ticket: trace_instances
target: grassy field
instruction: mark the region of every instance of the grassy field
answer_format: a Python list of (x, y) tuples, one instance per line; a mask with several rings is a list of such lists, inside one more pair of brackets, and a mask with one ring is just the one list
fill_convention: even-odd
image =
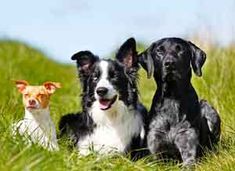
[[(51, 114), (54, 121), (57, 124), (61, 116), (69, 112), (75, 112), (81, 109), (79, 104), (80, 100), (80, 89), (75, 66), (63, 64), (50, 60), (41, 52), (19, 42), (5, 41), (0, 41), (0, 138), (0, 171), (11, 170), (107, 170), (180, 170), (179, 164), (172, 162), (168, 163), (164, 163), (160, 161), (155, 161), (148, 157), (135, 162), (130, 161), (129, 158), (117, 154), (110, 156), (103, 156), (92, 154), (86, 157), (79, 156), (76, 150), (72, 151), (67, 149), (65, 142), (61, 142), (61, 150), (57, 152), (49, 152), (41, 148), (36, 145), (30, 146), (25, 145), (21, 137), (12, 138), (10, 131), (10, 125), (23, 117), (24, 111), (20, 94), (18, 93), (12, 80), (19, 79), (23, 79), (27, 80), (32, 84), (40, 84), (48, 80), (61, 82), (63, 87), (54, 94), (51, 100)], [(200, 97), (208, 100), (219, 112), (222, 119), (222, 132), (221, 143), (219, 144), (217, 153), (209, 153), (199, 161), (195, 169), (203, 171), (206, 170), (210, 171), (215, 170), (235, 170), (235, 59), (235, 48), (228, 48), (224, 49), (218, 48), (207, 50), (207, 60), (203, 70), (203, 78), (193, 77), (193, 83)], [(148, 107), (150, 106), (152, 97), (156, 87), (152, 80), (147, 80), (144, 72), (140, 70), (140, 79), (139, 84), (141, 101)]]

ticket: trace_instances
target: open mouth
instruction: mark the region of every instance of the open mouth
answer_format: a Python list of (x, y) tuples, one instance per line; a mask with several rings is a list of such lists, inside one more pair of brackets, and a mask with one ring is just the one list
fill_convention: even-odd
[(101, 110), (109, 110), (107, 109), (111, 108), (112, 104), (113, 105), (117, 98), (117, 95), (116, 95), (111, 99), (105, 99), (103, 98), (99, 99), (99, 105)]

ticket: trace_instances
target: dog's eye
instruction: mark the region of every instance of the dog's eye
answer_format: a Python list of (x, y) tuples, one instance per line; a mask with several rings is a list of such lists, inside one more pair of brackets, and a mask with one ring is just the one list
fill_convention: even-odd
[(41, 94), (36, 95), (40, 97), (41, 97), (45, 95), (45, 94), (39, 93)]
[(161, 55), (165, 53), (165, 49), (164, 46), (159, 46), (156, 50), (157, 54), (160, 54)]
[(93, 79), (94, 82), (98, 81), (99, 77), (99, 75), (98, 74), (94, 74)]
[(94, 72), (92, 76), (92, 80), (95, 82), (98, 81), (100, 74), (100, 72)]
[(93, 81), (97, 81), (98, 79), (97, 75), (96, 77), (95, 75), (93, 78)]
[(26, 97), (29, 97), (29, 94), (27, 93), (23, 95)]
[(182, 48), (181, 47), (180, 45), (176, 45), (176, 47), (175, 48), (177, 52), (180, 52)]

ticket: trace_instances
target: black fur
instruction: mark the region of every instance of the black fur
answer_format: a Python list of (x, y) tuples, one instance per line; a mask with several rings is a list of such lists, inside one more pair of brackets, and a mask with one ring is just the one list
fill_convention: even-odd
[(65, 135), (66, 133), (68, 137), (69, 137), (72, 144), (73, 147), (73, 145), (78, 143), (80, 137), (86, 136), (88, 134), (92, 133), (93, 130), (95, 125), (89, 115), (85, 115), (84, 113), (78, 113), (76, 114), (68, 114), (64, 116), (60, 119), (59, 126), (60, 133), (59, 137), (61, 137)]
[[(100, 59), (88, 51), (82, 51), (77, 53), (72, 56), (72, 60), (76, 60), (77, 64), (78, 72), (79, 77), (82, 84), (82, 112), (75, 114), (69, 114), (62, 117), (59, 124), (60, 134), (62, 136), (70, 137), (68, 138), (73, 141), (75, 146), (82, 139), (87, 136), (93, 134), (93, 133), (97, 126), (97, 123), (93, 121), (92, 114), (89, 114), (89, 110), (96, 99), (95, 98), (95, 89), (98, 81), (99, 81), (101, 73), (99, 66), (100, 62), (104, 61), (108, 62), (108, 80), (114, 87), (118, 92), (120, 96), (119, 100), (123, 101), (124, 104), (129, 107), (131, 106), (135, 112), (135, 115), (140, 115), (144, 124), (147, 113), (147, 109), (138, 101), (138, 91), (137, 86), (138, 72), (137, 74), (138, 68), (136, 48), (136, 44), (134, 39), (130, 38), (121, 46), (116, 56), (116, 60), (104, 59)], [(133, 135), (132, 141), (127, 144), (124, 152), (127, 153), (131, 152), (132, 158), (134, 158), (140, 154), (132, 151), (144, 147), (145, 140), (140, 137), (140, 135)]]
[[(182, 159), (184, 165), (191, 165), (196, 161), (196, 157), (200, 155), (202, 148), (200, 147), (206, 147), (210, 148), (219, 141), (220, 133), (220, 119), (218, 114), (215, 109), (208, 104), (205, 100), (199, 102), (197, 94), (190, 81), (191, 79), (191, 65), (196, 76), (201, 76), (202, 72), (201, 69), (206, 59), (206, 54), (192, 43), (179, 38), (165, 38), (154, 43), (145, 51), (139, 55), (139, 60), (144, 69), (147, 71), (149, 77), (153, 74), (158, 87), (153, 99), (151, 108), (149, 114), (149, 129), (147, 137), (148, 147), (152, 154), (161, 154), (162, 157), (173, 157), (177, 159)], [(209, 123), (212, 127), (211, 131), (210, 128)]]

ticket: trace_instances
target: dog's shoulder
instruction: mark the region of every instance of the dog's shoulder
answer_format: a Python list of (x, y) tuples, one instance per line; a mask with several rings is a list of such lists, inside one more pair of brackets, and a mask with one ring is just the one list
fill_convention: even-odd
[(214, 113), (215, 115), (214, 116), (218, 115), (218, 113), (213, 106), (208, 103), (209, 102), (203, 99), (199, 101), (200, 104), (201, 112), (203, 116), (207, 117), (207, 115), (211, 115), (209, 114)]
[(220, 138), (221, 126), (221, 121), (220, 117), (218, 113), (213, 106), (209, 104), (206, 100), (200, 100), (200, 105), (201, 115), (202, 119), (206, 121), (206, 125), (205, 123), (204, 126), (207, 125), (208, 128), (211, 136), (210, 135), (211, 140), (214, 144), (214, 142), (216, 143), (218, 142)]

